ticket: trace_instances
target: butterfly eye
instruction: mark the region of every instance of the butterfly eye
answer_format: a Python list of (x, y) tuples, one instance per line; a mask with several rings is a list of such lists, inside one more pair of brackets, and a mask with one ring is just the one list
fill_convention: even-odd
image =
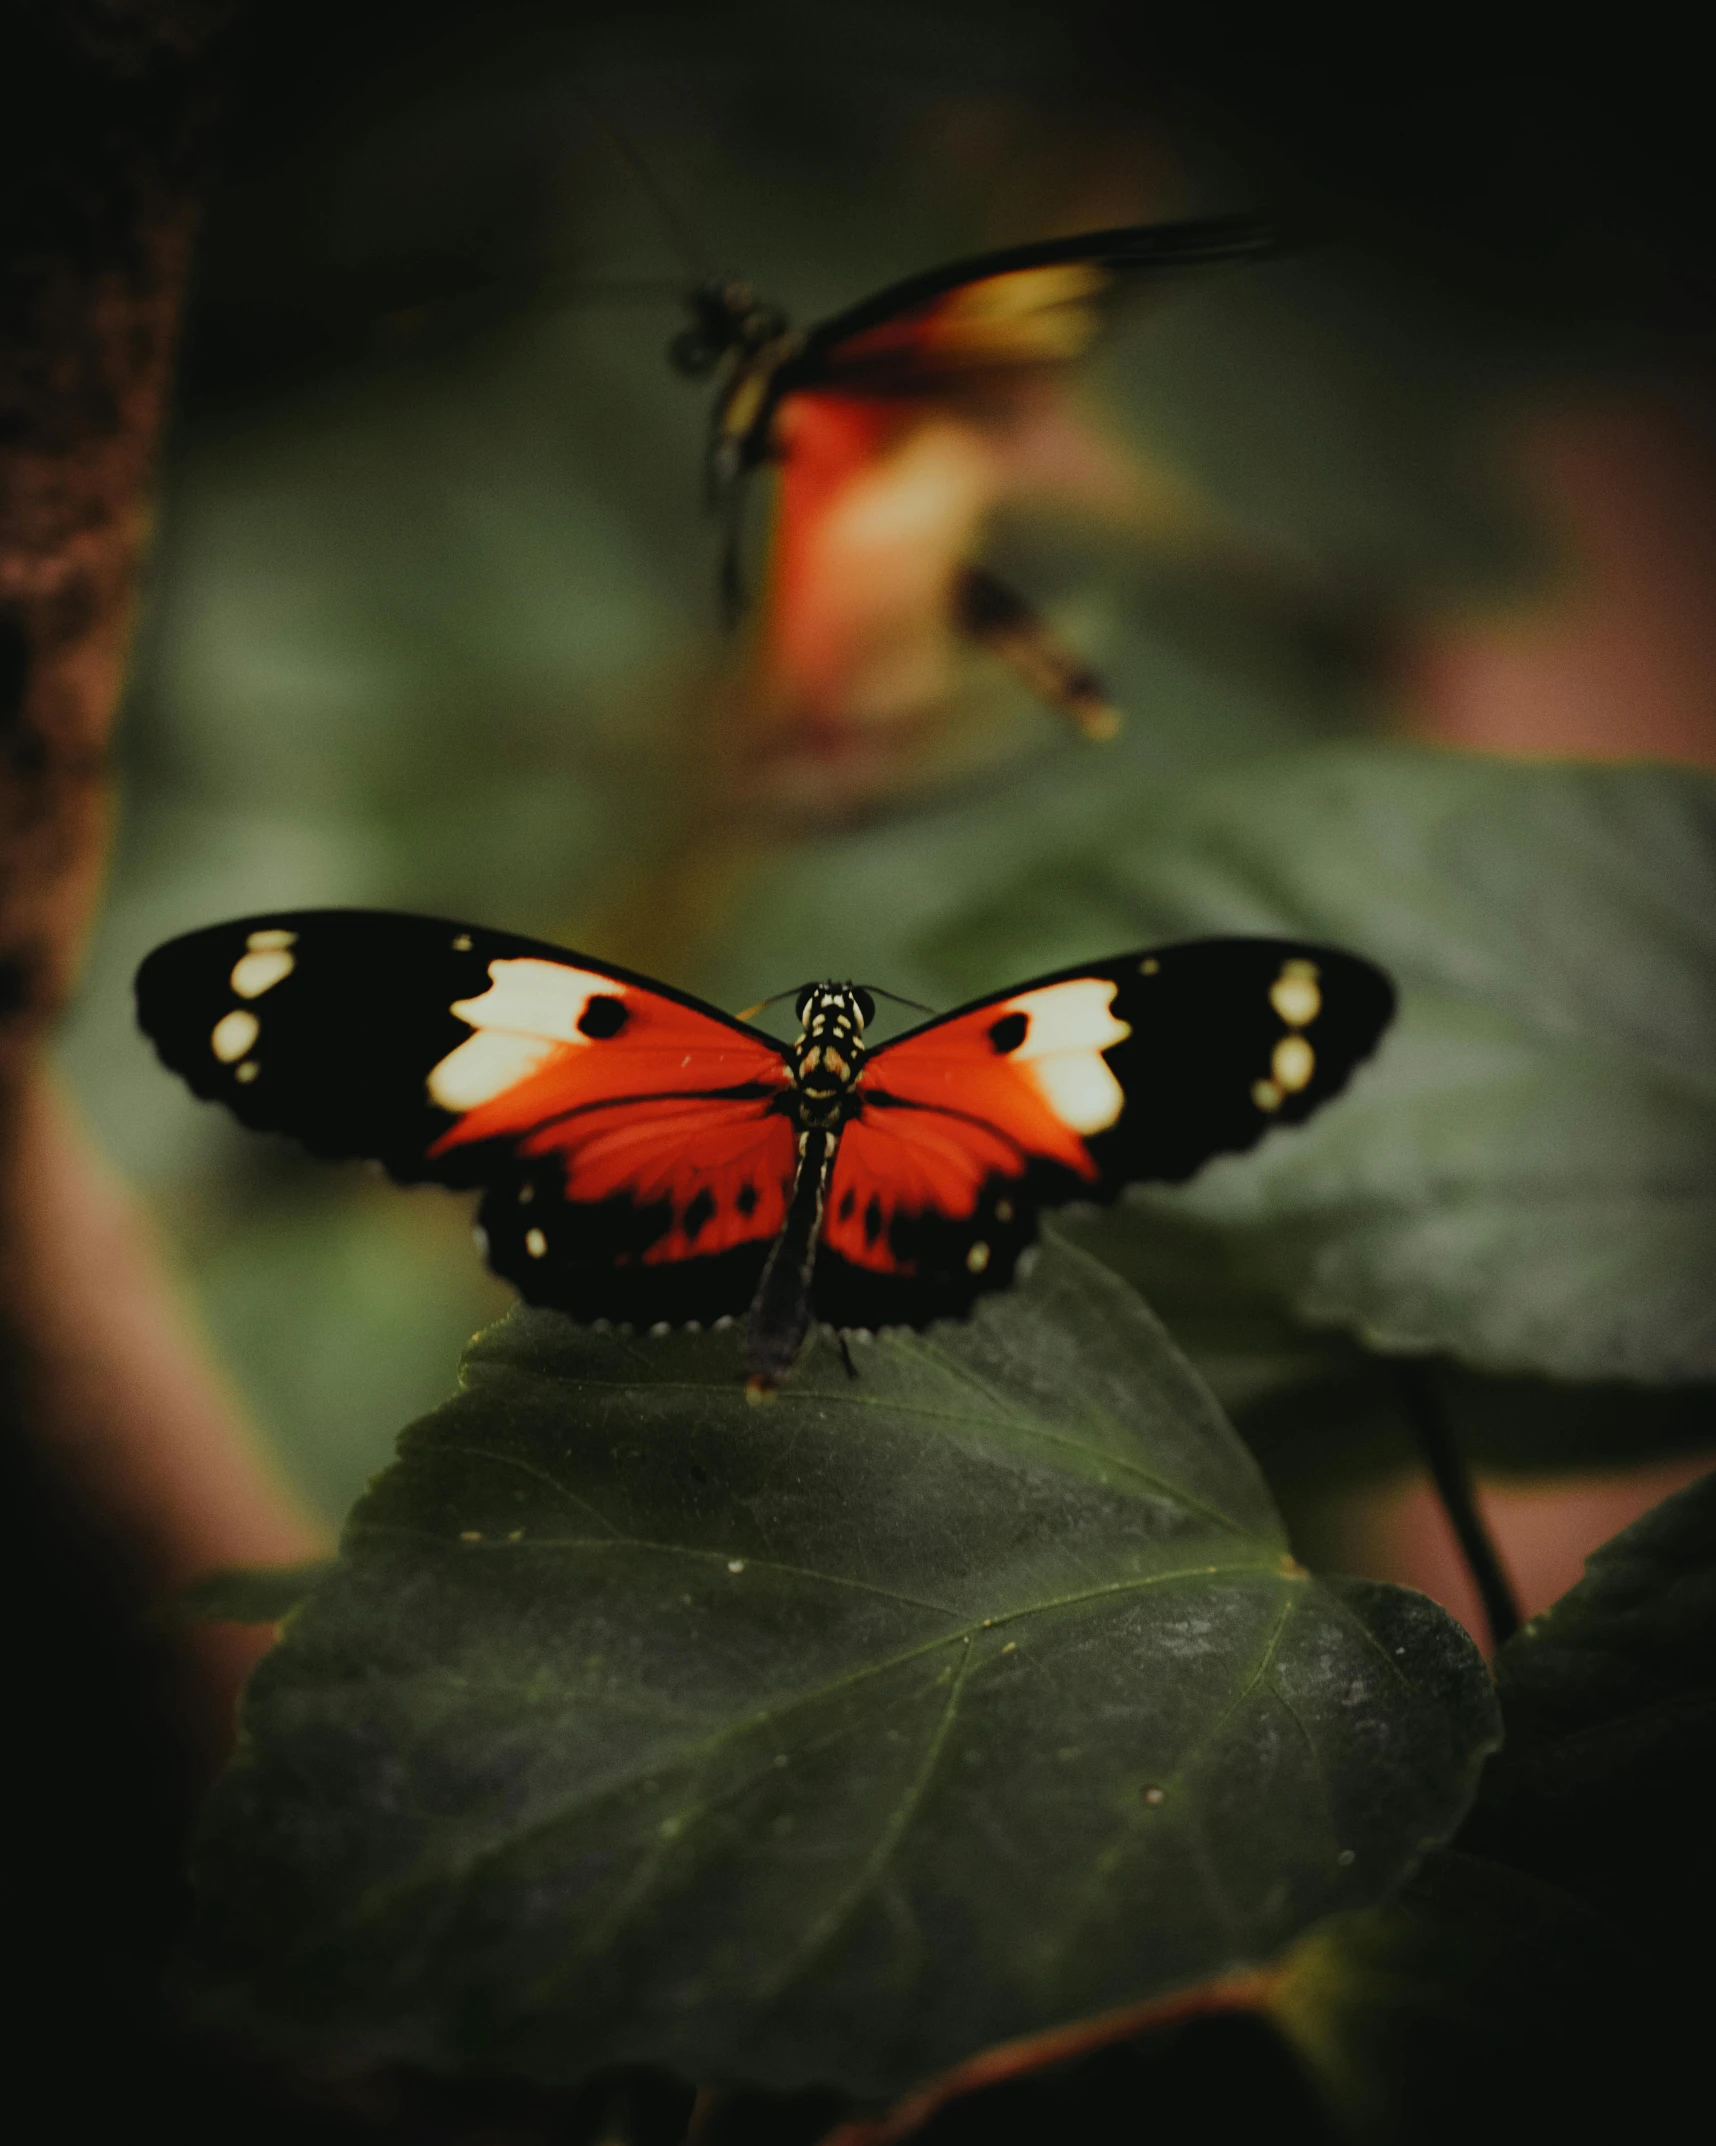
[(875, 1017), (875, 1002), (870, 993), (862, 988), (853, 986), (852, 993), (861, 1026), (866, 1027), (872, 1023)]

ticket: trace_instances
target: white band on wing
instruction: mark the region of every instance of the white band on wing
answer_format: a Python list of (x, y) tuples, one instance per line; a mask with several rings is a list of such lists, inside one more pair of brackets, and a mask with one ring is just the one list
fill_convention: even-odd
[(429, 1098), (443, 1109), (461, 1113), (492, 1100), (530, 1075), (560, 1047), (591, 1043), (577, 1026), (593, 997), (625, 998), (627, 987), (611, 978), (553, 962), (527, 957), (490, 962), (490, 988), (480, 995), (452, 1003), (450, 1011), (477, 1031), (433, 1067), (426, 1080)]

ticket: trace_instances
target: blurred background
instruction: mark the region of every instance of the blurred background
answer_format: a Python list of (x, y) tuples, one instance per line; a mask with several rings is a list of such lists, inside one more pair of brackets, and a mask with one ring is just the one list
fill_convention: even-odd
[[(223, 182), (205, 230), (122, 741), (122, 816), (107, 905), (59, 1057), (83, 1120), (162, 1226), (209, 1341), (293, 1484), (334, 1524), (408, 1421), (444, 1397), (465, 1339), (510, 1301), (472, 1255), (465, 1202), (308, 1161), (193, 1102), (132, 1028), (129, 976), (161, 938), (222, 917), (287, 904), (415, 908), (548, 936), (738, 1005), (847, 966), (940, 1004), (1022, 972), (1016, 944), (947, 937), (999, 885), (1030, 889), (1033, 966), (1090, 955), (1077, 861), (1180, 780), (1335, 737), (1384, 734), (1503, 750), (1716, 759), (1716, 528), (1704, 391), (1712, 287), (1695, 151), (1668, 82), (1565, 43), (1551, 64), (1335, 46), (1247, 49), (1114, 5), (577, 7), (434, 0), (409, 8), (307, 4), (253, 14)], [(717, 271), (744, 275), (803, 323), (925, 265), (995, 245), (1163, 216), (1255, 209), (1279, 223), (1282, 255), (1128, 299), (1067, 395), (1067, 433), (1111, 483), (1013, 487), (984, 547), (1105, 673), (1127, 722), (1113, 746), (1081, 744), (979, 653), (849, 755), (775, 738), (738, 800), (712, 776), (753, 649), (721, 631), (698, 473), (708, 396), (666, 366), (686, 263), (610, 129), (624, 132)]]

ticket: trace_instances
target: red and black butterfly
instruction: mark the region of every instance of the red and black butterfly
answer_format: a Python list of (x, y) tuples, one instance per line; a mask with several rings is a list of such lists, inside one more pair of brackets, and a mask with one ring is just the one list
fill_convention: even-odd
[(1298, 1122), (1341, 1089), (1391, 1019), (1395, 994), (1383, 973), (1348, 953), (1283, 940), (1224, 937), (1132, 953), (1014, 985), (870, 1049), (871, 993), (850, 983), (809, 984), (797, 996), (801, 1034), (791, 1046), (663, 984), (540, 942), (422, 917), (335, 909), (251, 917), (174, 939), (147, 958), (136, 981), (140, 1022), (170, 1069), (254, 1128), (291, 1133), (320, 1155), (377, 1158), (396, 1179), (483, 1187), (479, 1222), (490, 1264), (532, 1302), (639, 1326), (748, 1320), (745, 1362), (755, 1389), (778, 1383), (817, 1318), (841, 1330), (925, 1325), (1009, 1284), (1045, 1205), (1114, 1199), (1126, 1183), (1185, 1180), (1213, 1155), (1251, 1148), (1272, 1124)]
[[(840, 512), (856, 483), (910, 428), (935, 410), (986, 408), (1071, 362), (1087, 349), (1102, 325), (1098, 299), (1119, 278), (1145, 278), (1268, 253), (1273, 241), (1264, 226), (1247, 218), (1214, 218), (1102, 230), (996, 251), (919, 273), (802, 332), (745, 282), (703, 280), (686, 297), (694, 322), (669, 344), (671, 363), (689, 377), (723, 374), (711, 417), (706, 474), (711, 502), (727, 519), (721, 590), (731, 619), (742, 606), (738, 537), (745, 479), (765, 463), (781, 468), (771, 601), (789, 611), (814, 604), (816, 527)], [(1007, 661), (1036, 693), (1092, 735), (1108, 735), (1116, 722), (1103, 685), (1089, 667), (1061, 646), (1029, 603), (981, 565), (954, 560), (949, 594), (956, 626)]]

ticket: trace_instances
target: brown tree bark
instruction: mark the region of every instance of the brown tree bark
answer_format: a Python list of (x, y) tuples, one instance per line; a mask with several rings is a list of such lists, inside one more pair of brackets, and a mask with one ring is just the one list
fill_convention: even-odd
[(71, 988), (101, 881), (110, 814), (109, 754), (199, 200), (210, 166), (233, 0), (15, 0), (0, 29), (0, 1380), (12, 1465), (90, 1549), (91, 1567), (135, 1599), (161, 1596), (211, 1564), (302, 1555), (311, 1536), (247, 1440), (232, 1405), (189, 1335), (143, 1226), (79, 1140), (44, 1071), (43, 1043)]
[(150, 474), (158, 445), (195, 216), (211, 135), (218, 46), (231, 9), (224, 0), (24, 0), (5, 31), (5, 112), (0, 127), (0, 188), (5, 202), (0, 294), (0, 1079), (15, 1086), (46, 1023), (64, 1002), (99, 880), (108, 814), (107, 740), (120, 685)]

